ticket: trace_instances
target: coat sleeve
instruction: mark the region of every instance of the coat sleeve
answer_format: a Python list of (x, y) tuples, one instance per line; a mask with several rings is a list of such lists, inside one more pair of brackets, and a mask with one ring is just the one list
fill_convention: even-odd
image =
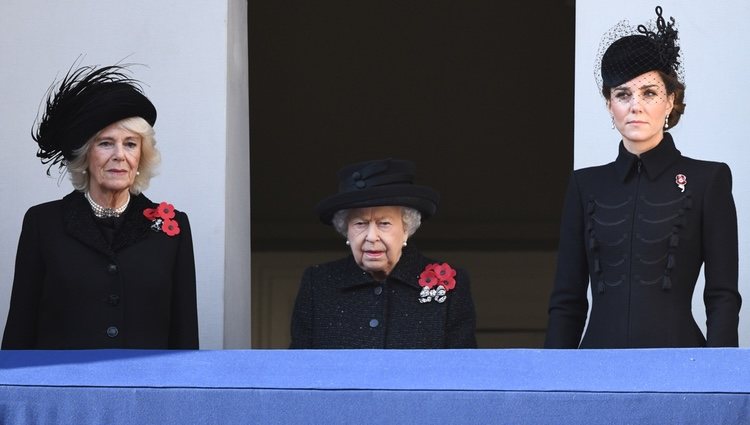
[(732, 187), (732, 178), (730, 168), (725, 164), (721, 164), (705, 194), (703, 209), (703, 239), (705, 284), (704, 297), (707, 319), (707, 345), (711, 347), (729, 346), (738, 347), (738, 326), (741, 298), (738, 289), (738, 247), (737, 218), (735, 206), (731, 191)]
[(40, 240), (40, 233), (33, 212), (29, 209), (24, 218), (16, 256), (15, 269), (10, 306), (2, 343), (2, 349), (34, 349), (36, 344), (36, 335), (38, 308), (42, 291), (45, 268), (41, 253)]
[(475, 336), (476, 319), (474, 305), (470, 289), (470, 279), (468, 273), (461, 269), (457, 269), (455, 294), (449, 294), (448, 298), (450, 303), (447, 314), (446, 327), (445, 348), (476, 348), (477, 344)]
[(191, 231), (188, 216), (181, 212), (178, 221), (180, 228), (180, 239), (174, 271), (174, 279), (172, 292), (169, 343), (169, 348), (176, 349), (199, 349), (196, 291), (196, 281), (194, 255)]
[(584, 213), (575, 173), (572, 173), (570, 178), (563, 209), (559, 242), (556, 273), (548, 310), (548, 323), (545, 344), (545, 348), (575, 348), (579, 346), (588, 311), (587, 287), (589, 282), (588, 269), (588, 263), (584, 238)]
[(313, 348), (313, 331), (312, 327), (313, 317), (313, 293), (312, 288), (313, 284), (314, 266), (306, 269), (303, 275), (296, 299), (291, 321), (291, 341), (290, 348), (297, 349), (308, 349)]

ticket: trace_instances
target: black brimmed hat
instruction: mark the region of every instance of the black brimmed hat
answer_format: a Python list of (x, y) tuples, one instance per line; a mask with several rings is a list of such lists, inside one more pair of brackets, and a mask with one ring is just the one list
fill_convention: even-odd
[(634, 33), (627, 34), (631, 31), (626, 23), (619, 24), (604, 37), (603, 43), (609, 44), (601, 57), (600, 68), (601, 87), (616, 87), (638, 76), (651, 71), (658, 70), (670, 75), (681, 77), (682, 73), (680, 66), (680, 48), (678, 44), (678, 32), (674, 26), (675, 20), (671, 16), (667, 22), (662, 15), (662, 8), (658, 5), (655, 9), (657, 16), (653, 30), (649, 29), (644, 25), (639, 25)]
[(413, 208), (421, 212), (423, 220), (428, 218), (436, 212), (440, 194), (431, 188), (414, 184), (416, 168), (413, 162), (405, 160), (389, 159), (363, 162), (346, 166), (338, 172), (339, 184), (338, 193), (328, 197), (319, 203), (315, 209), (322, 222), (330, 225), (334, 214), (339, 210), (380, 206), (404, 206)]
[(60, 168), (73, 158), (73, 152), (82, 146), (95, 134), (109, 125), (126, 118), (141, 117), (153, 126), (156, 120), (157, 113), (155, 107), (143, 93), (138, 82), (126, 75), (126, 66), (115, 65), (98, 68), (91, 66), (84, 66), (74, 70), (71, 68), (56, 89), (51, 86), (47, 96), (46, 107), (42, 116), (32, 133), (32, 138), (40, 145), (37, 154), (43, 164), (50, 164), (47, 173), (53, 165), (60, 163)]

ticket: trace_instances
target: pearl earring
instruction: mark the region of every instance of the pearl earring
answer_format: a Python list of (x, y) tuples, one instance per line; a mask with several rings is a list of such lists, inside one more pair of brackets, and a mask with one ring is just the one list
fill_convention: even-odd
[(140, 172), (138, 171), (137, 170), (136, 175), (140, 175)]
[(347, 246), (350, 246), (350, 241), (349, 240), (345, 240), (347, 241), (345, 242)]
[(407, 242), (406, 239), (403, 243), (403, 246), (406, 247), (407, 246)]
[(669, 114), (667, 114), (665, 118), (665, 120), (664, 129), (668, 129), (669, 127), (668, 121), (669, 117)]

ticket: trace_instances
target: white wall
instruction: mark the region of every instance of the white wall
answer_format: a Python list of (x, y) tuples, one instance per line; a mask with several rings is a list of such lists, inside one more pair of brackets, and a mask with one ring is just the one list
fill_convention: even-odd
[[(683, 155), (696, 158), (726, 162), (733, 169), (733, 192), (738, 211), (740, 247), (740, 290), (746, 304), (750, 302), (750, 189), (750, 168), (747, 163), (750, 153), (746, 123), (750, 114), (746, 93), (750, 93), (750, 80), (746, 71), (750, 66), (750, 33), (747, 29), (747, 23), (750, 18), (750, 3), (746, 0), (726, 0), (710, 3), (679, 0), (634, 0), (627, 3), (609, 0), (577, 0), (576, 5), (575, 158), (575, 168), (611, 162), (616, 156), (619, 134), (611, 128), (611, 121), (594, 79), (594, 61), (602, 35), (620, 20), (626, 19), (636, 25), (654, 19), (654, 6), (661, 4), (665, 17), (674, 16), (678, 25), (686, 72), (686, 112), (677, 127), (670, 131)], [(694, 316), (705, 332), (705, 312), (702, 300), (702, 277), (693, 302)], [(740, 315), (740, 345), (750, 347), (750, 319), (744, 306)]]
[(249, 175), (250, 171), (249, 134), (249, 98), (247, 4), (245, 0), (236, 0), (229, 3), (228, 18), (227, 63), (230, 77), (227, 82), (227, 161), (226, 222), (232, 225), (226, 229), (226, 270), (224, 302), (225, 307), (224, 320), (224, 348), (250, 348), (251, 321), (250, 316), (251, 295), (250, 284), (250, 196)]
[[(225, 312), (225, 288), (241, 295), (245, 286), (249, 298), (249, 184), (247, 151), (248, 139), (247, 120), (237, 118), (247, 114), (247, 61), (238, 50), (246, 47), (246, 0), (73, 0), (59, 1), (37, 0), (1, 0), (0, 11), (0, 143), (4, 148), (0, 169), (0, 285), (0, 328), (4, 328), (12, 282), (15, 253), (23, 215), (29, 206), (62, 197), (73, 189), (67, 179), (49, 178), (35, 155), (36, 146), (30, 137), (30, 130), (45, 91), (56, 77), (60, 78), (79, 56), (83, 55), (82, 63), (104, 65), (121, 61), (148, 65), (132, 68), (135, 77), (143, 82), (146, 94), (157, 107), (156, 138), (163, 157), (160, 173), (145, 194), (154, 201), (167, 200), (189, 214), (193, 232), (198, 284), (198, 301), (201, 347), (215, 349), (224, 347), (224, 323), (237, 323), (239, 328), (230, 334), (233, 346), (249, 346), (249, 311), (235, 305)], [(246, 215), (226, 213), (232, 207), (248, 211)], [(241, 17), (228, 23), (230, 9)], [(226, 238), (227, 233), (240, 235), (244, 238)], [(225, 219), (234, 220), (228, 232)]]

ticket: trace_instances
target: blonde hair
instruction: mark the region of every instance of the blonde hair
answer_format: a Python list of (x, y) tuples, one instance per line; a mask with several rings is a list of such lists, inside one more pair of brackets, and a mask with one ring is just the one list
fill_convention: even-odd
[[(137, 134), (142, 138), (141, 153), (137, 174), (132, 185), (129, 189), (131, 194), (138, 195), (149, 187), (151, 178), (157, 174), (156, 170), (161, 160), (160, 153), (156, 147), (155, 132), (152, 126), (144, 119), (140, 117), (134, 117), (121, 120), (115, 123), (121, 128)], [(82, 146), (73, 152), (74, 158), (66, 164), (72, 184), (77, 191), (86, 192), (89, 188), (89, 176), (86, 172), (89, 166), (88, 153), (94, 141), (103, 129), (93, 136)]]

